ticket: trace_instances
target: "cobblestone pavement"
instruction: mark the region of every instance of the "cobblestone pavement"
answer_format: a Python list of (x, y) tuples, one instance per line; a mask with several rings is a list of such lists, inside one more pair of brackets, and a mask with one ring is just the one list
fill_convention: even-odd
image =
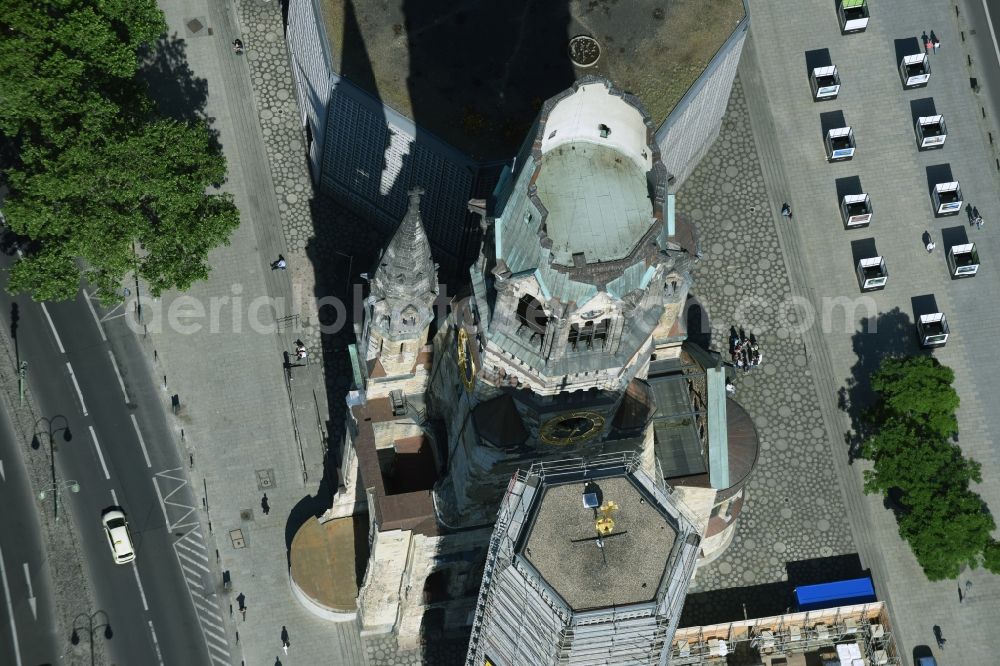
[[(944, 170), (961, 182), (965, 196), (990, 220), (1000, 212), (996, 174), (983, 121), (986, 112), (968, 85), (971, 72), (964, 41), (974, 30), (954, 4), (910, 1), (874, 4), (869, 28), (862, 34), (841, 36), (831, 3), (814, 0), (797, 4), (793, 13), (780, 4), (751, 0), (752, 25), (741, 67), (749, 114), (772, 211), (787, 199), (795, 209), (795, 223), (779, 223), (779, 238), (792, 279), (792, 294), (807, 301), (815, 313), (831, 312), (831, 318), (819, 317), (802, 335), (809, 348), (808, 365), (818, 383), (820, 407), (862, 565), (871, 570), (879, 597), (888, 601), (898, 649), (907, 662), (915, 647), (933, 645), (932, 626), (940, 624), (949, 640), (948, 663), (995, 664), (997, 641), (994, 635), (1000, 607), (989, 602), (1000, 593), (1000, 578), (982, 570), (963, 572), (959, 581), (928, 582), (881, 497), (863, 495), (861, 477), (867, 461), (850, 462), (848, 446), (853, 421), (868, 397), (868, 377), (885, 355), (918, 353), (912, 326), (916, 299), (932, 298), (952, 323), (948, 345), (933, 354), (956, 372), (955, 387), (963, 401), (958, 413), (962, 452), (982, 463), (984, 483), (975, 488), (995, 513), (1000, 500), (998, 452), (993, 433), (1000, 431), (1000, 394), (992, 390), (1000, 366), (993, 342), (1000, 322), (1000, 297), (989, 261), (974, 280), (949, 280), (943, 250), (928, 255), (920, 238), (926, 231), (943, 249), (967, 235), (985, 258), (1000, 254), (1000, 236), (989, 229), (971, 231), (961, 217), (934, 218), (930, 206), (929, 183), (940, 182)], [(933, 29), (946, 46), (931, 55), (932, 77), (925, 89), (902, 90), (896, 68), (901, 51), (915, 50), (919, 34)], [(851, 162), (828, 164), (824, 158), (819, 129), (821, 113), (842, 112), (858, 137), (858, 153)], [(845, 83), (836, 101), (813, 104), (805, 74), (805, 53), (825, 48)], [(859, 178), (876, 211), (870, 228), (846, 231), (839, 218), (837, 184), (839, 178)], [(860, 298), (853, 269), (855, 242), (874, 244), (886, 259), (891, 277), (886, 289)], [(917, 152), (912, 129), (913, 113), (929, 103), (948, 120), (949, 136), (943, 150)], [(963, 604), (957, 590), (968, 580), (976, 589)], [(842, 311), (829, 306), (845, 299), (852, 304)]]
[(787, 607), (781, 583), (789, 580), (789, 570), (796, 576), (808, 575), (787, 564), (819, 558), (827, 572), (855, 551), (818, 404), (815, 384), (791, 303), (789, 278), (775, 226), (775, 211), (770, 207), (741, 83), (736, 81), (718, 140), (677, 195), (677, 211), (696, 222), (703, 256), (696, 269), (693, 292), (706, 310), (712, 326), (711, 348), (727, 353), (730, 325), (756, 336), (764, 357), (760, 367), (736, 378), (736, 400), (748, 409), (758, 430), (761, 447), (756, 469), (748, 487), (748, 499), (737, 525), (734, 542), (721, 558), (698, 570), (682, 620), (688, 624), (742, 613), (741, 603), (746, 602), (751, 615), (773, 609), (750, 590), (733, 590), (728, 594), (700, 594), (724, 589), (773, 586), (769, 593), (779, 611)]

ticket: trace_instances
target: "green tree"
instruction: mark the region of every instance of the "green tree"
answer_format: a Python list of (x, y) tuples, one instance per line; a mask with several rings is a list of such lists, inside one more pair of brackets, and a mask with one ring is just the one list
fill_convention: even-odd
[(1000, 570), (1000, 549), (990, 536), (996, 525), (979, 496), (970, 489), (970, 483), (982, 481), (980, 464), (965, 457), (952, 439), (959, 433), (955, 412), (960, 400), (952, 385), (954, 372), (930, 356), (886, 359), (871, 379), (876, 401), (866, 414), (871, 433), (862, 444), (862, 455), (873, 462), (872, 468), (865, 471), (865, 492), (886, 495), (898, 492), (899, 533), (907, 542), (930, 581), (957, 577), (963, 566), (976, 566), (982, 562), (991, 570)]
[(909, 542), (913, 552), (929, 580), (934, 581), (958, 577), (962, 566), (976, 567), (990, 543), (990, 533), (996, 526), (991, 516), (985, 511), (980, 497), (966, 488), (952, 488), (940, 494), (935, 501), (922, 504), (903, 514), (898, 522), (901, 536)]
[(991, 539), (983, 551), (983, 564), (986, 569), (996, 574), (1000, 574), (1000, 542)]
[(872, 411), (871, 418), (882, 423), (892, 418), (904, 417), (910, 419), (915, 426), (942, 437), (949, 437), (957, 434), (957, 421), (954, 414), (960, 403), (958, 394), (952, 387), (954, 373), (952, 369), (941, 364), (932, 356), (921, 355), (886, 359), (872, 378), (872, 387), (879, 399)]
[(177, 122), (158, 116), (144, 84), (137, 78), (139, 47), (156, 39), (166, 27), (154, 0), (52, 0), (29, 3), (1, 0), (0, 93), (14, 104), (0, 104), (0, 133), (8, 150), (6, 180), (10, 190), (3, 212), (12, 231), (31, 239), (9, 276), (8, 290), (29, 292), (36, 300), (72, 299), (83, 276), (106, 303), (118, 299), (125, 276), (135, 270), (155, 296), (170, 288), (184, 289), (208, 275), (208, 251), (226, 242), (240, 220), (230, 195), (217, 192), (226, 175), (225, 159), (205, 122)]
[(13, 172), (9, 178), (17, 195), (6, 205), (11, 228), (37, 242), (39, 247), (14, 265), (9, 278), (9, 290), (28, 292), (40, 301), (73, 298), (82, 273), (105, 300), (114, 299), (127, 272), (136, 269), (155, 295), (168, 288), (184, 289), (208, 275), (207, 254), (214, 247), (225, 242), (238, 223), (238, 214), (229, 195), (205, 195), (206, 185), (224, 180), (225, 160), (210, 144), (210, 135), (205, 126), (158, 119), (112, 141), (74, 145), (45, 162), (45, 169), (33, 173)]
[(865, 491), (871, 494), (878, 493), (885, 494), (896, 488), (905, 489), (904, 505), (919, 506), (933, 501), (941, 488), (966, 487), (972, 481), (981, 482), (980, 463), (964, 458), (959, 447), (947, 441), (919, 436), (916, 431), (907, 421), (896, 419), (886, 424), (864, 443), (862, 454), (873, 461), (873, 469), (865, 471)]
[(167, 28), (154, 0), (0, 0), (0, 92), (3, 102), (0, 106), (0, 133), (34, 147), (65, 148), (80, 131), (92, 133), (120, 124), (123, 112), (142, 120), (151, 110), (150, 100), (136, 77), (139, 46), (153, 42)]

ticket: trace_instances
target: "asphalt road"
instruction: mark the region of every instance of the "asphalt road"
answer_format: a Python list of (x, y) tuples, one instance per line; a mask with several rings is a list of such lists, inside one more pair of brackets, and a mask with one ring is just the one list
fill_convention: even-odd
[(992, 122), (994, 139), (998, 140), (1000, 128), (1000, 0), (962, 0), (961, 9), (966, 21), (971, 27), (966, 35), (967, 44), (979, 79), (980, 89), (979, 96)]
[(14, 655), (3, 661), (11, 666), (33, 666), (57, 663), (59, 652), (49, 570), (45, 561), (39, 525), (38, 510), (22, 459), (18, 440), (11, 426), (7, 412), (0, 403), (0, 503), (3, 507), (0, 517), (0, 562), (0, 584), (4, 600), (0, 607), (0, 655)]
[[(36, 425), (36, 436), (47, 446), (51, 428), (59, 482), (78, 481), (80, 492), (60, 494), (60, 512), (70, 512), (77, 528), (98, 607), (81, 602), (75, 627), (81, 641), (103, 641), (114, 664), (230, 664), (225, 648), (216, 647), (210, 656), (205, 636), (204, 611), (196, 612), (190, 589), (194, 580), (194, 593), (211, 592), (196, 585), (212, 579), (207, 559), (188, 558), (183, 572), (174, 543), (186, 538), (185, 547), (198, 546), (197, 499), (188, 481), (147, 365), (135, 335), (125, 327), (121, 312), (109, 314), (103, 324), (98, 323), (98, 312), (81, 292), (74, 302), (39, 305), (22, 296), (14, 298), (0, 292), (0, 317), (10, 326), (12, 305), (17, 304), (16, 338), (21, 359), (28, 362), (28, 383), (44, 419)], [(138, 558), (131, 564), (114, 565), (100, 521), (102, 510), (119, 504), (127, 515)], [(25, 603), (22, 590), (13, 601), (15, 608)], [(49, 499), (42, 508), (52, 510)], [(105, 625), (112, 627), (108, 639)]]

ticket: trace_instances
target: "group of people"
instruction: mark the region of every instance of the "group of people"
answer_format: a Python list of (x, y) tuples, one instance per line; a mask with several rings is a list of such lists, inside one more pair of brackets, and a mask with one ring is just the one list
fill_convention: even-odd
[(970, 220), (970, 226), (974, 226), (978, 229), (981, 229), (983, 225), (983, 219), (980, 214), (977, 207), (974, 206), (971, 211)]
[(937, 52), (941, 45), (940, 41), (932, 29), (929, 36), (925, 31), (921, 36), (921, 40), (925, 49), (925, 53), (929, 54)]
[(742, 370), (745, 374), (760, 364), (762, 356), (758, 343), (752, 336), (746, 338), (742, 332), (732, 334), (730, 341), (730, 351), (733, 367)]

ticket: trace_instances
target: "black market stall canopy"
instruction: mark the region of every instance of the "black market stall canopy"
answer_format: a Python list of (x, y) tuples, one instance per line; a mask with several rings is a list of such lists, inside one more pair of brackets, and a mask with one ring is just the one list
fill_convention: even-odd
[(923, 150), (943, 147), (947, 136), (947, 130), (945, 122), (942, 115), (935, 115), (931, 116), (922, 116), (918, 118), (915, 128), (918, 149)]
[(973, 277), (977, 274), (980, 266), (979, 256), (975, 243), (967, 243), (951, 246), (948, 251), (947, 258), (949, 269), (952, 279), (960, 278)]
[(864, 258), (859, 261), (856, 267), (856, 273), (858, 278), (859, 286), (862, 292), (884, 289), (888, 278), (888, 273), (884, 257), (880, 256)]
[(959, 214), (963, 204), (962, 192), (958, 181), (953, 181), (936, 184), (932, 193), (932, 199), (936, 216), (951, 215)]
[(930, 63), (925, 53), (916, 54), (905, 56), (900, 63), (899, 68), (900, 76), (905, 89), (920, 87), (926, 86), (931, 73)]
[(855, 153), (856, 146), (854, 134), (851, 127), (842, 127), (828, 130), (825, 139), (825, 146), (828, 161), (844, 161), (852, 159)]
[(929, 314), (920, 315), (916, 325), (917, 333), (921, 347), (927, 348), (943, 346), (946, 344), (950, 331), (946, 317), (943, 313), (938, 312)]
[(869, 195), (865, 193), (858, 194), (849, 194), (844, 196), (841, 202), (841, 212), (845, 228), (854, 228), (865, 227), (869, 225), (873, 214), (873, 210)]
[(813, 97), (815, 101), (826, 99), (835, 99), (838, 95), (841, 83), (837, 67), (832, 65), (831, 66), (819, 67), (814, 68), (810, 75), (810, 80)]
[(869, 12), (866, 0), (841, 0), (838, 7), (838, 17), (842, 35), (846, 34), (865, 31), (867, 27), (869, 19)]

